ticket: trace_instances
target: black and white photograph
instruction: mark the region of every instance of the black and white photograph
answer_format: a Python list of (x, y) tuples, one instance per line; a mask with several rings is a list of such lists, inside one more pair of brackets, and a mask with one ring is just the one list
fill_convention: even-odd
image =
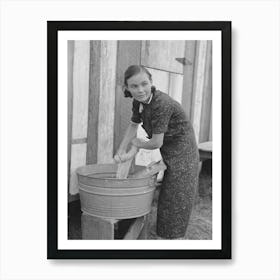
[[(75, 61), (70, 70), (71, 76), (69, 91), (73, 94), (71, 101), (70, 126), (72, 130), (69, 142), (69, 154), (70, 180), (69, 187), (70, 199), (69, 210), (75, 202), (80, 203), (82, 212), (81, 233), (76, 232), (76, 215), (70, 217), (68, 239), (114, 239), (126, 233), (118, 232), (120, 221), (136, 218), (124, 238), (136, 239), (141, 232), (149, 239), (212, 239), (212, 212), (211, 197), (212, 193), (211, 170), (212, 141), (211, 120), (211, 110), (212, 90), (211, 85), (212, 41), (102, 41), (69, 41), (69, 56)], [(186, 237), (187, 228), (194, 204), (197, 208), (192, 227)], [(204, 161), (200, 188), (198, 193), (199, 158)], [(73, 195), (78, 193), (80, 199), (76, 201)], [(196, 193), (201, 200), (195, 203)]]
[(65, 1), (22, 1), (1, 0), (0, 6), (0, 279), (63, 280), (171, 280), (280, 280), (280, 242), (280, 172), (280, 94), (280, 0), (205, 1), (179, 0), (121, 1), (117, 0)]
[[(138, 23), (128, 22), (123, 24), (129, 31), (58, 31), (58, 42), (58, 169), (67, 172), (58, 174), (58, 249), (81, 249), (85, 248), (121, 250), (129, 248), (151, 250), (177, 249), (194, 250), (198, 253), (202, 250), (211, 249), (222, 252), (213, 258), (230, 258), (230, 231), (230, 203), (222, 210), (222, 172), (222, 153), (230, 153), (230, 124), (230, 108), (223, 107), (222, 99), (230, 101), (230, 63), (222, 69), (223, 59), (230, 62), (230, 22), (212, 23), (174, 23), (169, 30), (151, 31), (155, 28), (164, 28), (169, 23)], [(224, 191), (224, 199), (230, 200), (230, 168), (230, 156), (224, 164), (224, 173), (228, 172), (227, 187)], [(120, 26), (115, 23), (90, 23), (93, 28)], [(222, 57), (222, 31), (228, 33), (223, 39), (227, 46)], [(226, 110), (223, 121), (227, 128), (221, 133), (222, 109)], [(227, 87), (222, 88), (222, 70), (225, 78), (229, 78)], [(192, 30), (192, 24), (196, 30), (205, 26), (212, 31)], [(227, 216), (227, 225), (222, 223), (222, 215)], [(55, 22), (49, 22), (49, 28), (55, 26)], [(143, 31), (147, 26), (150, 31)], [(52, 81), (49, 75), (49, 86)]]

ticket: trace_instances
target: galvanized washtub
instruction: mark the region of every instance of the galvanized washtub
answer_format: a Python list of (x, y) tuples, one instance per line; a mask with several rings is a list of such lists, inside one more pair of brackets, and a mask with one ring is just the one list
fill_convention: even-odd
[[(157, 174), (141, 178), (133, 178), (129, 177), (126, 179), (116, 179), (117, 165), (115, 164), (95, 164), (80, 167), (76, 170), (78, 177), (79, 191), (82, 211), (86, 214), (98, 217), (106, 218), (125, 219), (133, 218), (142, 216), (150, 212), (154, 193)], [(136, 166), (134, 171), (138, 171), (146, 167)]]

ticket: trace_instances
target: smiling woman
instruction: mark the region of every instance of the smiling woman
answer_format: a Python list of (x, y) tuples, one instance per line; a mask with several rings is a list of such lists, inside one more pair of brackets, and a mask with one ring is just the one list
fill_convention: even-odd
[[(124, 86), (124, 93), (125, 97), (133, 97), (133, 102), (131, 122), (128, 128), (117, 152), (115, 159), (117, 162), (125, 155), (127, 148), (130, 143), (139, 149), (141, 148), (151, 150), (159, 148), (164, 162), (168, 169), (165, 171), (159, 195), (157, 217), (157, 232), (158, 236), (166, 239), (179, 239), (185, 236), (188, 223), (192, 208), (198, 182), (198, 165), (199, 159), (197, 145), (193, 128), (182, 107), (179, 103), (166, 94), (158, 90), (152, 86), (152, 76), (148, 70), (144, 67), (139, 65), (132, 65), (125, 71)], [(140, 123), (148, 135), (149, 141), (143, 141), (135, 137)]]

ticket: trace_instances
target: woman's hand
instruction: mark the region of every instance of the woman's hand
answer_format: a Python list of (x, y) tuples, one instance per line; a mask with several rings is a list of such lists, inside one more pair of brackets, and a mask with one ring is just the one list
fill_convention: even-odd
[(115, 154), (114, 159), (116, 163), (120, 163), (124, 161), (123, 159), (124, 159), (126, 153), (123, 151), (119, 151)]
[(127, 153), (120, 151), (119, 150), (115, 156), (114, 155), (114, 160), (118, 163), (124, 162), (131, 159), (137, 154), (138, 150), (139, 149), (135, 146), (133, 144), (131, 148)]

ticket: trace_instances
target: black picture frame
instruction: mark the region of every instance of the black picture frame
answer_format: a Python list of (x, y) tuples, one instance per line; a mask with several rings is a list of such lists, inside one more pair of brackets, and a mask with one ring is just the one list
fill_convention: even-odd
[[(47, 163), (48, 185), (47, 194), (47, 258), (50, 259), (231, 259), (231, 21), (186, 21), (182, 22), (156, 21), (145, 21), (141, 22), (133, 21), (47, 21), (47, 91), (48, 95), (47, 100), (47, 148), (48, 152)], [(222, 205), (221, 246), (220, 250), (145, 250), (89, 250), (73, 249), (65, 250), (58, 249), (58, 135), (58, 32), (68, 30), (82, 31), (85, 30), (154, 30), (164, 30), (168, 31), (183, 30), (220, 30), (222, 36), (221, 43), (222, 57), (221, 102), (222, 106), (221, 110), (222, 120), (221, 175), (222, 189), (221, 196)]]

